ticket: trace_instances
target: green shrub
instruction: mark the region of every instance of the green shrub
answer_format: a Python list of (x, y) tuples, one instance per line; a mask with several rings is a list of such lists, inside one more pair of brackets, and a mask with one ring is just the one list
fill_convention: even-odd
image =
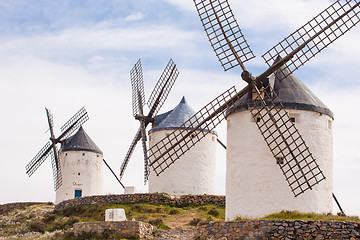
[(136, 205), (138, 204), (134, 205), (131, 207), (131, 209), (132, 211), (137, 212), (144, 212), (144, 207), (140, 205)]
[(29, 225), (29, 229), (30, 231), (43, 233), (45, 232), (46, 224), (44, 222), (40, 221), (33, 221), (35, 222), (31, 222)]
[(198, 208), (200, 209), (199, 210), (203, 211), (207, 211), (208, 210), (207, 207), (203, 206)]
[(147, 219), (148, 217), (144, 215), (142, 215), (135, 218), (137, 221), (143, 221)]
[(150, 220), (149, 223), (155, 226), (162, 224), (163, 224), (163, 223), (162, 219), (158, 218), (156, 219)]
[(193, 218), (189, 223), (189, 225), (193, 226), (197, 226), (197, 224), (202, 220), (199, 218)]
[(46, 214), (43, 219), (42, 221), (47, 224), (52, 222), (55, 221), (55, 217), (56, 218), (54, 214)]
[(174, 215), (179, 214), (179, 210), (177, 209), (171, 209), (169, 213), (170, 215)]
[(216, 208), (212, 208), (209, 212), (208, 210), (208, 214), (215, 217), (219, 216), (220, 213), (219, 212)]

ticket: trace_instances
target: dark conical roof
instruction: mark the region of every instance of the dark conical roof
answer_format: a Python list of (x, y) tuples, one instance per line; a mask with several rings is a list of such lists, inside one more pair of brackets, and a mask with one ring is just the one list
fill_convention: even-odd
[[(283, 74), (287, 75), (288, 71), (286, 68), (281, 70), (277, 70), (273, 76), (273, 86), (274, 90), (283, 104), (286, 109), (290, 109), (305, 110), (312, 111), (327, 115), (333, 118), (333, 114), (331, 110), (300, 80), (293, 74), (291, 74), (285, 78), (282, 78)], [(246, 93), (233, 107), (228, 110), (227, 115), (240, 111), (247, 110), (252, 102), (252, 96), (251, 92)]]
[[(174, 130), (178, 128), (183, 124), (196, 113), (187, 103), (187, 102), (184, 96), (180, 102), (174, 109), (163, 114), (159, 115), (155, 117), (155, 122), (156, 126), (152, 128), (149, 132), (153, 132), (163, 130)], [(215, 130), (210, 132), (216, 134)], [(208, 131), (210, 130), (204, 129), (202, 130), (204, 131)]]
[(81, 126), (77, 132), (72, 136), (64, 140), (63, 145), (62, 143), (61, 151), (88, 151), (103, 154), (103, 153), (90, 137), (87, 134), (84, 130), (82, 126)]

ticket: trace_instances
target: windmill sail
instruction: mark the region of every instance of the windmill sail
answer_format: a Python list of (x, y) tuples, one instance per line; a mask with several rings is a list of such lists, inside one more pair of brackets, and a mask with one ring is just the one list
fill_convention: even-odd
[(191, 117), (177, 129), (162, 139), (151, 148), (149, 150), (149, 155), (150, 165), (156, 174), (158, 175), (168, 168), (184, 154), (217, 126), (225, 117), (227, 109), (244, 95), (251, 88), (246, 88), (237, 94), (235, 87), (232, 87), (216, 98)]
[(280, 56), (287, 67), (282, 69), (287, 69), (290, 71), (283, 72), (284, 78), (296, 70), (318, 54), (324, 49), (351, 29), (360, 21), (360, 17), (358, 15), (360, 11), (360, 2), (354, 0), (346, 1), (339, 1), (341, 0), (335, 2), (306, 24), (297, 30), (265, 53), (262, 57), (270, 68), (271, 69), (274, 61)]
[(212, 47), (225, 71), (240, 65), (245, 71), (243, 63), (250, 60), (255, 57), (241, 31), (229, 5), (227, 0), (194, 0), (195, 5)]
[(163, 72), (152, 92), (150, 96), (147, 104), (150, 110), (149, 116), (150, 115), (152, 116), (151, 117), (156, 115), (161, 108), (163, 104), (167, 98), (179, 74), (179, 72), (175, 64), (171, 58), (170, 60)]
[(58, 151), (56, 145), (53, 146), (53, 151), (51, 155), (51, 162), (53, 173), (54, 186), (55, 192), (62, 184), (62, 179), (61, 168), (60, 164), (58, 160), (58, 155), (59, 157)]
[(36, 155), (26, 166), (26, 173), (30, 177), (40, 166), (48, 157), (51, 153), (51, 163), (53, 172), (54, 186), (55, 192), (62, 184), (61, 168), (58, 156), (58, 150), (56, 145), (68, 136), (72, 134), (76, 130), (81, 127), (82, 124), (88, 120), (87, 110), (83, 107), (66, 123), (64, 125), (61, 129), (63, 133), (57, 138), (55, 137), (53, 127), (53, 116), (50, 111), (50, 110), (46, 108), (46, 112), (49, 126), (50, 134), (50, 140)]
[(132, 100), (133, 116), (135, 117), (136, 115), (140, 113), (140, 106), (141, 108), (141, 112), (143, 112), (142, 107), (145, 103), (145, 96), (144, 89), (143, 74), (141, 62), (140, 58), (132, 69), (131, 68), (130, 74), (132, 90)]
[(134, 68), (130, 71), (131, 78), (133, 102), (133, 111), (134, 117), (140, 121), (140, 126), (128, 150), (120, 168), (120, 180), (123, 176), (126, 168), (130, 160), (132, 154), (139, 140), (142, 139), (142, 144), (144, 159), (144, 183), (147, 183), (149, 172), (149, 163), (148, 152), (146, 143), (147, 139), (146, 134), (146, 127), (152, 119), (158, 112), (167, 98), (179, 74), (176, 64), (170, 59), (152, 92), (147, 103), (150, 110), (148, 114), (144, 116), (143, 110), (144, 100), (145, 98), (143, 82), (143, 74), (140, 60), (135, 64)]
[(44, 146), (36, 155), (26, 166), (26, 175), (27, 173), (29, 177), (38, 169), (51, 153), (52, 146), (51, 142), (46, 143)]
[(277, 162), (291, 189), (295, 197), (299, 195), (325, 179), (325, 177), (323, 173), (298, 130), (275, 92), (269, 84), (266, 87), (259, 90), (255, 85), (254, 88), (255, 98), (249, 108), (254, 119), (266, 143)]

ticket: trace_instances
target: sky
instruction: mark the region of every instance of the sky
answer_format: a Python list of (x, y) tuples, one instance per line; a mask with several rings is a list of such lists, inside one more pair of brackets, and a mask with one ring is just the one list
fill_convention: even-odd
[[(140, 57), (143, 65), (146, 97), (150, 94), (170, 58), (177, 64), (180, 74), (160, 113), (170, 110), (176, 106), (184, 95), (193, 110), (198, 110), (227, 89), (235, 85), (238, 91), (246, 85), (240, 78), (240, 68), (224, 72), (211, 48), (201, 24), (192, 0), (90, 0), (86, 1), (56, 0), (0, 0), (0, 148), (1, 152), (0, 185), (0, 204), (21, 201), (55, 201), (50, 157), (30, 179), (25, 173), (25, 166), (49, 139), (45, 107), (53, 112), (56, 136), (60, 133), (60, 127), (82, 107), (86, 107), (90, 120), (83, 125), (86, 131), (104, 153), (104, 157), (117, 174), (139, 124), (132, 116), (129, 72)], [(360, 95), (360, 82), (358, 77), (360, 72), (360, 28), (358, 25), (297, 71), (296, 75), (334, 112), (333, 138), (334, 170), (333, 189), (346, 214), (360, 216), (360, 176), (360, 158), (358, 137), (360, 133), (360, 115), (357, 102)], [(261, 74), (267, 68), (260, 56), (324, 9), (334, 1), (326, 0), (279, 0), (275, 1), (265, 0), (252, 1), (240, 0), (229, 0), (235, 16), (256, 58), (246, 63), (247, 69), (255, 75)], [(143, 184), (143, 164), (141, 144), (138, 145), (122, 181), (126, 186), (136, 186), (139, 191), (146, 192), (146, 188)], [(225, 152), (219, 145), (217, 152), (216, 194), (225, 194), (226, 157)], [(108, 170), (104, 167), (104, 194), (121, 194), (123, 190)], [(217, 128), (220, 140), (226, 142), (226, 122)], [(334, 212), (338, 211), (334, 202)]]

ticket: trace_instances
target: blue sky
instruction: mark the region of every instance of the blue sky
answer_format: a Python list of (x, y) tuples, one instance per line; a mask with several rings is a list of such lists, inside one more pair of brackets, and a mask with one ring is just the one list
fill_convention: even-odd
[[(174, 108), (184, 94), (193, 109), (197, 110), (234, 84), (239, 91), (245, 85), (240, 79), (240, 69), (223, 72), (203, 30), (192, 0), (140, 0), (42, 1), (0, 0), (0, 66), (1, 86), (0, 105), (2, 113), (0, 120), (0, 149), (2, 153), (0, 176), (0, 203), (19, 201), (54, 201), (54, 196), (50, 161), (45, 162), (30, 179), (25, 174), (25, 166), (48, 140), (47, 125), (44, 106), (53, 111), (56, 130), (84, 105), (88, 109), (90, 119), (83, 127), (104, 152), (104, 157), (117, 173), (139, 123), (132, 119), (131, 102), (131, 90), (129, 72), (138, 59), (142, 59), (144, 73), (146, 96), (150, 94), (163, 69), (171, 57), (177, 63), (180, 75), (161, 112)], [(360, 215), (360, 211), (357, 204), (360, 199), (359, 187), (360, 156), (357, 150), (359, 143), (357, 139), (360, 133), (359, 122), (360, 115), (357, 110), (357, 99), (360, 94), (359, 70), (360, 66), (360, 27), (359, 25), (295, 73), (335, 113), (334, 132), (334, 190), (347, 213)], [(261, 58), (262, 54), (332, 3), (332, 1), (289, 0), (267, 1), (229, 0), (239, 24), (257, 58), (245, 64), (255, 76), (265, 71), (265, 64)], [(142, 152), (139, 145), (129, 166), (128, 173), (124, 178), (125, 185), (135, 185), (145, 192), (142, 179)], [(218, 153), (217, 193), (224, 195), (225, 153), (219, 146)], [(104, 193), (121, 193), (121, 189), (105, 168)], [(226, 123), (217, 128), (221, 140), (226, 140)]]

